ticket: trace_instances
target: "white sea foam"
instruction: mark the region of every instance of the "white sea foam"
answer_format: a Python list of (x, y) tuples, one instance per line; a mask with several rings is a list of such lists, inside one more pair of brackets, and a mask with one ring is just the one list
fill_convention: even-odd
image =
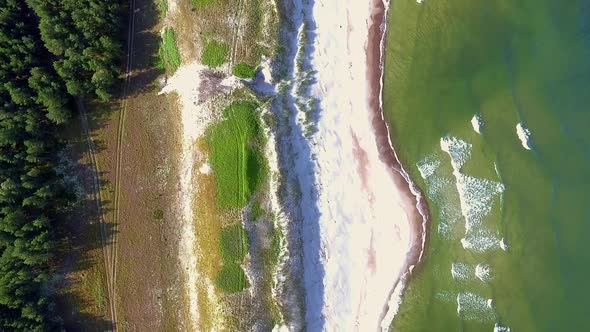
[(426, 185), (426, 189), (429, 198), (437, 203), (437, 210), (438, 218), (437, 229), (440, 234), (448, 238), (455, 233), (456, 222), (462, 219), (462, 217), (459, 197), (456, 191), (455, 179), (437, 173), (442, 162), (433, 155), (428, 155), (416, 164), (421, 175), (425, 181)]
[(517, 135), (521, 142), (523, 147), (528, 150), (531, 150), (531, 134), (530, 130), (523, 125), (523, 123), (518, 123), (516, 126), (516, 131)]
[(460, 172), (462, 167), (469, 158), (471, 157), (472, 145), (462, 140), (455, 137), (450, 136), (446, 136), (440, 139), (440, 144), (441, 150), (449, 154), (451, 158), (451, 163), (455, 172)]
[(506, 326), (501, 325), (500, 323), (496, 323), (494, 326), (494, 328), (493, 332), (511, 332), (511, 328)]
[[(402, 302), (402, 293), (405, 288), (407, 281), (404, 276), (396, 286), (393, 293), (391, 295), (387, 304), (389, 308), (386, 313), (381, 322), (381, 331), (388, 331), (395, 316), (398, 312)], [(410, 274), (412, 273), (413, 267), (412, 265), (410, 268)]]
[(473, 267), (465, 263), (459, 262), (453, 262), (451, 266), (451, 271), (452, 277), (456, 280), (460, 281), (464, 281), (470, 279), (472, 274), (473, 274)]
[[(399, 278), (410, 244), (410, 231), (407, 216), (403, 207), (403, 198), (392, 178), (386, 165), (380, 160), (367, 102), (366, 75), (366, 56), (364, 47), (351, 47), (367, 44), (369, 14), (369, 3), (354, 0), (315, 2), (312, 13), (316, 26), (315, 49), (311, 62), (316, 72), (316, 82), (312, 87), (313, 95), (319, 102), (320, 110), (316, 133), (311, 137), (319, 214), (320, 242), (324, 275), (321, 281), (312, 272), (306, 272), (306, 290), (310, 295), (324, 290), (322, 310), (313, 311), (313, 303), (308, 302), (307, 323), (308, 330), (348, 331), (353, 330), (374, 331), (380, 327), (382, 313)], [(305, 108), (299, 107), (298, 124), (305, 131)], [(313, 262), (306, 260), (306, 271), (314, 271)], [(310, 195), (308, 188), (303, 188), (303, 195)], [(307, 78), (302, 72), (298, 74), (302, 80)]]
[(465, 249), (481, 253), (497, 249), (499, 248), (499, 239), (488, 232), (480, 231), (476, 233), (470, 233), (460, 240), (463, 247)]
[(453, 168), (453, 174), (456, 179), (456, 184), (460, 199), (462, 213), (465, 218), (466, 224), (466, 233), (473, 227), (480, 224), (482, 220), (491, 210), (494, 197), (504, 191), (504, 185), (498, 182), (486, 179), (478, 178), (466, 175), (461, 172), (461, 168), (470, 157), (471, 153), (472, 145), (462, 140), (449, 136), (441, 138), (441, 149), (449, 154), (451, 158), (451, 164)]
[(473, 128), (473, 129), (476, 133), (481, 134), (481, 130), (483, 126), (483, 120), (481, 115), (480, 114), (476, 114), (472, 117), (471, 122), (471, 124)]
[(491, 266), (489, 264), (485, 263), (480, 263), (476, 266), (475, 271), (475, 276), (479, 279), (484, 282), (489, 282), (492, 278)]
[(508, 247), (507, 243), (506, 242), (505, 238), (502, 238), (500, 241), (500, 246), (502, 250), (507, 251)]
[(484, 218), (491, 210), (493, 206), (493, 201), (496, 196), (504, 191), (504, 187), (501, 183), (485, 179), (470, 176), (459, 173), (457, 177), (457, 187), (459, 191), (459, 195), (461, 200), (461, 207), (466, 223), (466, 232), (469, 232), (471, 229), (480, 225)]
[(420, 173), (423, 179), (426, 179), (433, 175), (441, 164), (440, 160), (436, 159), (430, 156), (423, 159), (417, 163), (417, 166)]
[(495, 319), (495, 313), (492, 308), (488, 305), (488, 299), (470, 292), (462, 292), (457, 295), (457, 312), (460, 317), (465, 320), (482, 321), (487, 321)]

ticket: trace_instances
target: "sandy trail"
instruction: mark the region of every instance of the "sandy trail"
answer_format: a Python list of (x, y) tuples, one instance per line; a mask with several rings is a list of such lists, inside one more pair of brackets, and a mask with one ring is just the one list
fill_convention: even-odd
[[(160, 93), (176, 93), (179, 99), (182, 127), (182, 157), (179, 177), (180, 181), (180, 204), (183, 230), (180, 242), (180, 256), (186, 280), (186, 291), (189, 302), (190, 321), (195, 329), (198, 325), (199, 317), (198, 313), (197, 284), (207, 282), (200, 275), (198, 269), (198, 249), (196, 245), (196, 232), (194, 224), (194, 198), (199, 185), (195, 183), (193, 173), (200, 170), (195, 166), (202, 156), (195, 145), (196, 141), (204, 135), (206, 129), (215, 119), (214, 114), (206, 102), (209, 97), (208, 89), (204, 89), (202, 85), (210, 84), (211, 71), (197, 61), (180, 67), (172, 77), (168, 79), (167, 84)], [(231, 76), (217, 81), (217, 92), (226, 91), (232, 88), (237, 84), (237, 80)], [(200, 168), (207, 171), (208, 167), (201, 164)], [(205, 286), (209, 290), (213, 289), (213, 284)], [(209, 291), (210, 297), (214, 293)]]

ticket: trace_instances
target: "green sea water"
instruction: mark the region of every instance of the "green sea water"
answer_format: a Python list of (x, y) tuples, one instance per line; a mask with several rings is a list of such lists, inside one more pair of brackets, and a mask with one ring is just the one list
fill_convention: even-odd
[[(425, 194), (431, 215), (427, 247), (423, 261), (414, 271), (391, 329), (398, 331), (499, 331), (509, 328), (513, 331), (590, 331), (590, 0), (427, 0), (420, 4), (413, 0), (391, 0), (388, 22), (384, 92), (384, 110), (398, 155), (409, 173)], [(519, 122), (530, 130), (530, 151), (523, 147), (515, 129)], [(470, 122), (475, 114), (481, 119), (481, 135), (475, 131)]]

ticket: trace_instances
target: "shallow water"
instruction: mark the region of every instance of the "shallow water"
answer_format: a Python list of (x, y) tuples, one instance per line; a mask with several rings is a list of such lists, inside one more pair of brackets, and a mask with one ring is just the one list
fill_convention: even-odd
[(515, 331), (551, 331), (590, 330), (590, 320), (586, 318), (590, 302), (590, 252), (586, 247), (586, 239), (590, 234), (590, 179), (590, 136), (586, 128), (590, 118), (590, 1), (526, 0), (513, 1), (427, 0), (420, 4), (413, 0), (392, 0), (389, 12), (385, 70), (384, 107), (399, 157), (427, 197), (432, 217), (425, 261), (415, 270), (392, 328), (401, 331), (491, 331), (508, 327)]

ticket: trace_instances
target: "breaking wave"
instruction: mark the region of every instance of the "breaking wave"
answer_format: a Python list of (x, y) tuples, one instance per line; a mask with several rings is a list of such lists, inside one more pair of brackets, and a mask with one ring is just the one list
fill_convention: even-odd
[(531, 150), (532, 143), (531, 142), (531, 133), (529, 129), (525, 127), (523, 123), (518, 123), (516, 126), (516, 132), (519, 139), (520, 140), (523, 147), (528, 150)]
[(491, 321), (495, 320), (495, 312), (493, 308), (493, 300), (485, 298), (476, 294), (469, 292), (462, 292), (457, 295), (457, 313), (459, 317), (465, 320), (475, 320), (480, 321), (487, 320)]

